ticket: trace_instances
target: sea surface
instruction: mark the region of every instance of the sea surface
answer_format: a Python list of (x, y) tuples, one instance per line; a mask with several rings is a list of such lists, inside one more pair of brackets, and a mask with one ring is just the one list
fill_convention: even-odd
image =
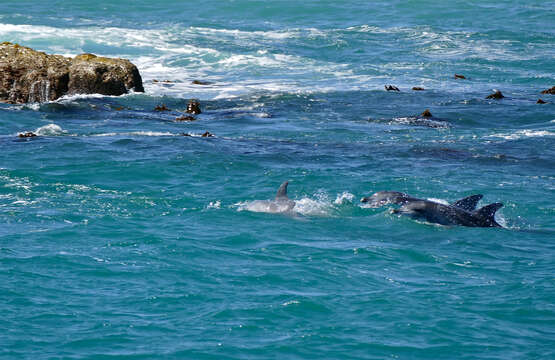
[[(147, 91), (118, 97), (95, 95), (66, 97), (50, 103), (21, 105), (0, 104), (0, 359), (555, 359), (555, 96), (539, 93), (555, 85), (555, 1), (353, 1), (268, 1), (22, 0), (0, 2), (0, 41), (10, 41), (42, 51), (70, 56), (84, 53), (127, 58), (138, 66)], [(505, 228), (476, 228), (435, 225), (392, 214), (393, 207), (369, 208), (359, 200), (379, 190), (395, 190), (447, 203), (474, 194), (484, 194), (481, 204), (504, 203), (496, 218)], [(294, 209), (286, 214), (273, 214), (253, 205), (255, 200), (273, 199), (280, 184), (287, 180)], [(190, 99), (199, 99), (203, 113), (190, 122), (176, 122)], [(485, 99), (496, 89), (503, 91), (504, 100)], [(30, 130), (40, 136), (22, 139), (16, 135)], [(434, 116), (431, 120), (417, 117), (427, 108)], [(172, 111), (153, 111), (162, 103)], [(384, 91), (390, 83), (402, 91)], [(192, 84), (193, 80), (208, 81), (208, 85)], [(200, 137), (208, 130), (215, 137)]]

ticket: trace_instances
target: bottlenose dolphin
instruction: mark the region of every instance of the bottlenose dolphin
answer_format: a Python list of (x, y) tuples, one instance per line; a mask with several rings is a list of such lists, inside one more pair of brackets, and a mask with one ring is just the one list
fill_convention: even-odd
[(393, 213), (407, 215), (413, 218), (443, 225), (459, 225), (473, 227), (502, 227), (494, 219), (496, 211), (502, 207), (503, 203), (493, 203), (476, 210), (477, 203), (482, 199), (483, 195), (478, 194), (467, 197), (448, 205), (429, 200), (421, 199), (412, 197), (404, 193), (391, 191), (382, 191), (360, 200), (375, 207), (391, 204), (402, 205), (399, 209), (393, 210)]
[(246, 210), (257, 212), (278, 213), (283, 213), (292, 211), (295, 206), (295, 201), (288, 199), (287, 193), (288, 181), (283, 182), (277, 192), (274, 200), (256, 200), (249, 203), (245, 206)]

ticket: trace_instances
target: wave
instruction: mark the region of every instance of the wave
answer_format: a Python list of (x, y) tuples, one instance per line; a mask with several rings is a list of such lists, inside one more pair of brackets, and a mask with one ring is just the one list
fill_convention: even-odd
[(157, 137), (178, 136), (181, 134), (177, 134), (169, 132), (144, 131), (137, 131), (133, 132), (123, 132), (119, 133), (115, 132), (105, 133), (94, 134), (90, 136), (97, 137), (104, 137), (127, 136), (140, 136)]
[(551, 137), (555, 136), (555, 132), (546, 130), (520, 130), (513, 133), (503, 133), (495, 134), (487, 136), (487, 138), (502, 138), (508, 140), (516, 140), (526, 138), (547, 137)]
[[(487, 74), (481, 82), (447, 81), (451, 68), (457, 64), (467, 69), (479, 69), (482, 65), (465, 63), (463, 59), (473, 59), (481, 61), (523, 61), (549, 58), (549, 51), (535, 43), (528, 44), (521, 36), (511, 41), (469, 31), (444, 31), (427, 26), (381, 27), (366, 25), (331, 29), (299, 28), (259, 30), (221, 29), (176, 25), (164, 28), (142, 29), (92, 26), (88, 27), (59, 28), (39, 25), (17, 25), (0, 23), (0, 37), (45, 51), (70, 56), (88, 51), (92, 48), (101, 55), (128, 58), (137, 65), (143, 77), (147, 94), (155, 96), (192, 97), (203, 99), (215, 99), (235, 97), (259, 91), (299, 93), (370, 90), (383, 89), (384, 83), (394, 83), (401, 88), (408, 89), (415, 85), (422, 85), (430, 89), (452, 92), (486, 91), (493, 86), (513, 89), (519, 85), (508, 84), (501, 78), (493, 79)], [(374, 48), (391, 53), (387, 58), (379, 57), (369, 63), (366, 55), (353, 52), (355, 46), (364, 49)], [(417, 61), (400, 53), (396, 56), (398, 49), (419, 55), (423, 60)], [(214, 84), (208, 86), (191, 84), (194, 79), (207, 80)], [(528, 70), (521, 76), (547, 75), (538, 70)], [(171, 83), (153, 82), (168, 79)], [(522, 52), (523, 45), (532, 50)]]
[(40, 127), (35, 130), (35, 134), (39, 136), (56, 136), (60, 135), (68, 133), (67, 132), (67, 131), (62, 129), (59, 125), (53, 124), (49, 124), (44, 126)]

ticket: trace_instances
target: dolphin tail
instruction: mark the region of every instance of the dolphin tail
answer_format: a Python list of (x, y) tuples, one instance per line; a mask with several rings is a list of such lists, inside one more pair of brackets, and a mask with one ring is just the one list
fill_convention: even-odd
[(483, 195), (481, 194), (477, 194), (475, 195), (469, 196), (459, 200), (451, 204), (451, 205), (462, 209), (471, 212), (475, 210), (478, 202), (482, 199)]
[(288, 199), (287, 193), (288, 181), (284, 181), (286, 182), (282, 183), (277, 192), (275, 199), (278, 200), (282, 199), (280, 200)]
[(501, 203), (492, 203), (481, 208), (475, 212), (478, 216), (483, 217), (489, 225), (489, 226), (494, 227), (502, 227), (495, 220), (495, 215), (496, 211), (500, 209), (504, 205)]

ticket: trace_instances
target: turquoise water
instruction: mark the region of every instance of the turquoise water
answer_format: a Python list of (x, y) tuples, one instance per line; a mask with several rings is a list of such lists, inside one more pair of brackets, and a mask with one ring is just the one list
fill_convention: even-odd
[[(540, 91), (555, 85), (555, 3), (551, 1), (502, 1), (492, 4), (476, 1), (377, 1), (364, 4), (354, 1), (213, 1), (193, 3), (177, 1), (76, 1), (16, 1), (0, 3), (0, 39), (69, 57), (84, 52), (128, 58), (139, 67), (147, 92), (119, 97), (76, 96), (45, 104), (0, 105), (0, 357), (7, 359), (94, 358), (167, 359), (387, 359), (547, 359), (555, 357), (555, 95), (540, 95)], [(472, 194), (485, 194), (481, 204), (504, 202), (496, 217), (504, 229), (436, 226), (391, 214), (390, 208), (367, 208), (359, 199), (380, 190), (400, 190), (415, 196), (450, 202)], [(253, 200), (272, 198), (280, 183), (289, 179), (289, 197), (297, 202), (292, 214), (278, 214), (250, 211)], [(174, 122), (192, 97), (200, 100), (203, 112), (194, 122)], [(414, 117), (428, 107), (438, 121), (415, 121)], [(484, 98), (496, 88), (507, 97), (498, 101)], [(19, 140), (18, 132), (35, 131), (40, 137)], [(383, 91), (386, 83), (400, 87), (401, 93)], [(216, 137), (180, 136), (210, 131)], [(172, 112), (155, 112), (154, 107), (164, 103)], [(191, 84), (194, 79), (213, 82), (206, 86)], [(468, 80), (455, 80), (454, 73), (464, 74)], [(425, 87), (427, 91), (410, 91), (413, 86)], [(549, 103), (535, 104), (540, 97)]]

